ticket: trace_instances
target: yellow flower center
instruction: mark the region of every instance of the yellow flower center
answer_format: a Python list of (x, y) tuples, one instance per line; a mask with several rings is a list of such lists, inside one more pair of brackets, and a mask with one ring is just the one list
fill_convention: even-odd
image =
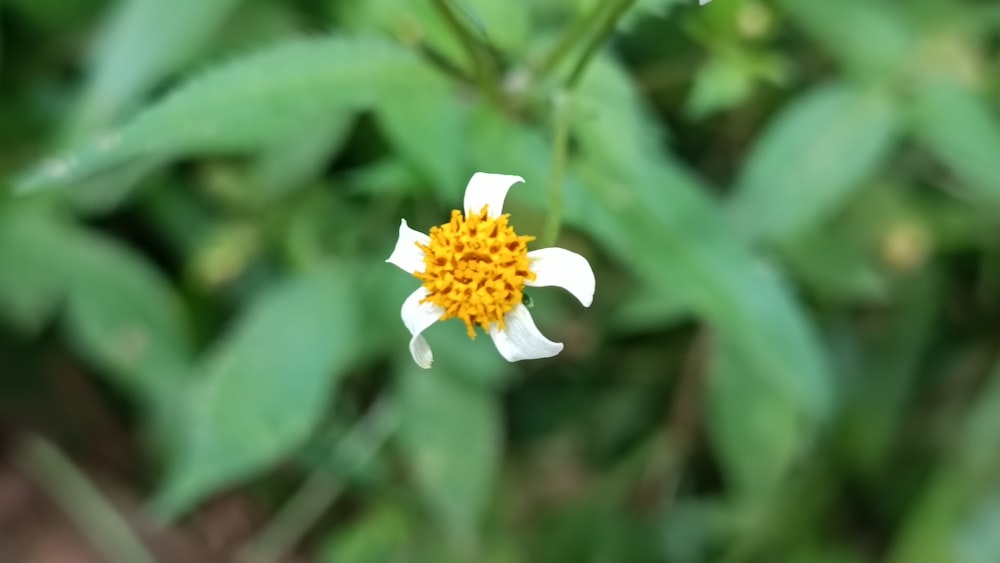
[(433, 303), (445, 309), (441, 320), (457, 317), (465, 322), (470, 338), (475, 338), (474, 326), (478, 325), (487, 331), (490, 324), (496, 322), (500, 329), (504, 329), (504, 315), (523, 301), (524, 282), (535, 279), (535, 274), (530, 270), (526, 244), (536, 237), (518, 235), (508, 224), (509, 215), (505, 214), (495, 218), (489, 217), (485, 205), (480, 212), (465, 217), (457, 210), (452, 211), (450, 222), (430, 229), (430, 245), (417, 244), (424, 252), (425, 271), (413, 273), (428, 291), (428, 296), (421, 301)]

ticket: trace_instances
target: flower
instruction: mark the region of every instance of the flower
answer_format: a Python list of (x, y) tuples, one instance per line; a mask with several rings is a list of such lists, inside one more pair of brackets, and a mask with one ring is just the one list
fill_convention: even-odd
[(478, 172), (469, 180), (464, 197), (464, 213), (454, 210), (448, 223), (432, 228), (428, 235), (409, 228), (405, 219), (401, 221), (397, 243), (388, 261), (424, 282), (402, 303), (401, 318), (412, 335), (409, 347), (415, 362), (423, 368), (429, 368), (434, 357), (422, 332), (437, 321), (458, 318), (465, 322), (470, 339), (476, 337), (475, 327), (479, 326), (490, 335), (500, 354), (509, 361), (551, 357), (563, 350), (563, 344), (548, 340), (537, 328), (528, 309), (523, 303), (524, 287), (558, 286), (567, 290), (587, 308), (592, 303), (595, 286), (595, 277), (587, 259), (573, 252), (556, 247), (527, 251), (527, 245), (534, 237), (518, 235), (508, 223), (509, 214), (501, 214), (505, 196), (513, 184), (525, 181), (518, 176)]

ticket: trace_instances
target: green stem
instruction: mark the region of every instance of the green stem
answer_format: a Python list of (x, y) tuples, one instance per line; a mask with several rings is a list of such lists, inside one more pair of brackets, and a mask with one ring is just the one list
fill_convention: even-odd
[(20, 450), (15, 458), (17, 464), (25, 474), (30, 476), (66, 514), (93, 546), (107, 561), (117, 563), (158, 563), (125, 520), (101, 493), (96, 486), (57, 449), (42, 438), (31, 438)]
[(553, 98), (554, 114), (554, 128), (552, 166), (549, 181), (549, 212), (542, 233), (541, 239), (544, 247), (549, 247), (554, 245), (558, 237), (561, 225), (563, 204), (563, 188), (568, 149), (569, 128), (571, 109), (571, 99), (569, 93), (564, 91), (558, 91)]
[(604, 45), (614, 32), (621, 17), (632, 5), (635, 0), (619, 0), (611, 7), (609, 16), (604, 19), (600, 29), (587, 45), (583, 53), (577, 62), (566, 81), (565, 86), (567, 90), (573, 89), (580, 79), (583, 73), (600, 47)]
[(497, 71), (491, 56), (480, 44), (464, 24), (447, 0), (431, 0), (434, 6), (451, 29), (475, 64), (476, 79), (480, 87), (490, 99), (499, 104), (503, 104), (503, 96)]
[(544, 77), (552, 73), (579, 43), (602, 19), (606, 10), (607, 2), (601, 1), (587, 14), (583, 17), (577, 18), (574, 23), (560, 38), (552, 50), (548, 54), (535, 68), (533, 74), (537, 77)]
[[(562, 89), (554, 96), (554, 132), (552, 164), (549, 187), (549, 212), (542, 233), (541, 241), (546, 246), (554, 245), (558, 237), (562, 219), (563, 201), (563, 188), (568, 148), (571, 94), (594, 55), (613, 33), (621, 16), (631, 7), (635, 0), (615, 0), (612, 4), (601, 3), (585, 18), (580, 19), (564, 36), (547, 58), (541, 63), (536, 71), (538, 77), (554, 70), (575, 45), (597, 22), (601, 22), (600, 27), (585, 48), (580, 58), (574, 66)], [(610, 4), (607, 10), (601, 9)]]
[[(343, 490), (343, 484), (329, 474), (329, 468), (324, 464), (313, 471), (302, 485), (263, 529), (240, 550), (238, 560), (247, 563), (269, 563), (277, 561), (287, 554), (339, 496)], [(346, 451), (353, 452), (354, 470), (359, 470), (370, 463), (394, 430), (397, 423), (396, 410), (391, 402), (383, 400), (346, 434), (334, 448), (334, 457), (338, 458)]]

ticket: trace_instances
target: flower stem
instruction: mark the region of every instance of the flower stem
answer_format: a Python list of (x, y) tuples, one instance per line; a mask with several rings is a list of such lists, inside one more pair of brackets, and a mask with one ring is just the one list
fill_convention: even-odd
[(536, 70), (536, 76), (542, 76), (553, 71), (582, 38), (600, 21), (600, 26), (589, 42), (564, 83), (563, 88), (556, 92), (553, 100), (554, 112), (554, 130), (552, 164), (549, 187), (549, 212), (542, 233), (541, 241), (546, 246), (554, 245), (558, 237), (562, 219), (564, 178), (567, 158), (571, 107), (571, 94), (596, 52), (613, 33), (620, 18), (633, 4), (636, 0), (613, 0), (609, 3), (601, 2), (585, 17), (577, 20), (576, 24), (570, 28)]
[(538, 77), (544, 77), (553, 72), (558, 66), (573, 50), (582, 40), (602, 19), (608, 3), (601, 1), (588, 13), (581, 17), (576, 19), (574, 23), (561, 37), (553, 48), (541, 62), (535, 68), (534, 75)]
[(549, 210), (543, 230), (541, 239), (544, 247), (549, 247), (554, 245), (558, 237), (561, 225), (563, 204), (563, 188), (568, 148), (569, 128), (571, 108), (571, 98), (567, 91), (561, 90), (556, 92), (553, 99), (554, 115), (554, 127), (552, 164), (549, 181)]
[(431, 0), (434, 6), (459, 40), (464, 49), (475, 64), (476, 80), (483, 91), (493, 102), (503, 104), (503, 96), (497, 71), (490, 54), (478, 42), (459, 17), (448, 0)]
[(605, 44), (614, 32), (620, 18), (632, 5), (636, 0), (619, 0), (612, 5), (609, 15), (603, 21), (601, 28), (586, 46), (584, 52), (577, 61), (565, 83), (566, 90), (572, 90), (578, 82), (589, 63), (600, 47)]

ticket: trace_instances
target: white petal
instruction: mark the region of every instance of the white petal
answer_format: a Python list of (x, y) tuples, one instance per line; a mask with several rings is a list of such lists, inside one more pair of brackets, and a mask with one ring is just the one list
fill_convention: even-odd
[(511, 362), (522, 360), (544, 358), (557, 355), (563, 348), (563, 344), (548, 340), (537, 328), (528, 309), (522, 304), (518, 304), (504, 317), (505, 325), (504, 330), (499, 330), (496, 323), (491, 324), (489, 332), (499, 353), (507, 360)]
[(581, 255), (562, 248), (552, 247), (529, 252), (527, 256), (531, 263), (530, 270), (537, 275), (535, 280), (524, 282), (529, 286), (537, 287), (558, 286), (568, 291), (587, 308), (592, 304), (596, 281), (593, 271), (588, 261)]
[(523, 177), (512, 175), (495, 174), (476, 172), (467, 184), (464, 199), (464, 209), (466, 213), (470, 212), (477, 213), (481, 211), (484, 206), (488, 206), (488, 216), (497, 217), (502, 214), (503, 204), (507, 193), (514, 183), (524, 182)]
[(427, 295), (427, 291), (424, 287), (420, 287), (409, 296), (402, 305), (401, 316), (404, 324), (411, 333), (412, 337), (409, 346), (414, 361), (421, 367), (426, 369), (430, 368), (433, 360), (433, 355), (426, 339), (422, 337), (421, 333), (440, 319), (444, 313), (444, 309), (431, 303), (420, 303)]
[(705, 5), (711, 1), (709, 0), (699, 0), (699, 4), (701, 5)]
[(428, 235), (409, 228), (406, 222), (403, 218), (399, 228), (399, 235), (394, 250), (386, 262), (391, 263), (409, 273), (424, 272), (425, 268), (424, 257), (424, 251), (419, 248), (417, 244), (429, 245), (430, 240)]

